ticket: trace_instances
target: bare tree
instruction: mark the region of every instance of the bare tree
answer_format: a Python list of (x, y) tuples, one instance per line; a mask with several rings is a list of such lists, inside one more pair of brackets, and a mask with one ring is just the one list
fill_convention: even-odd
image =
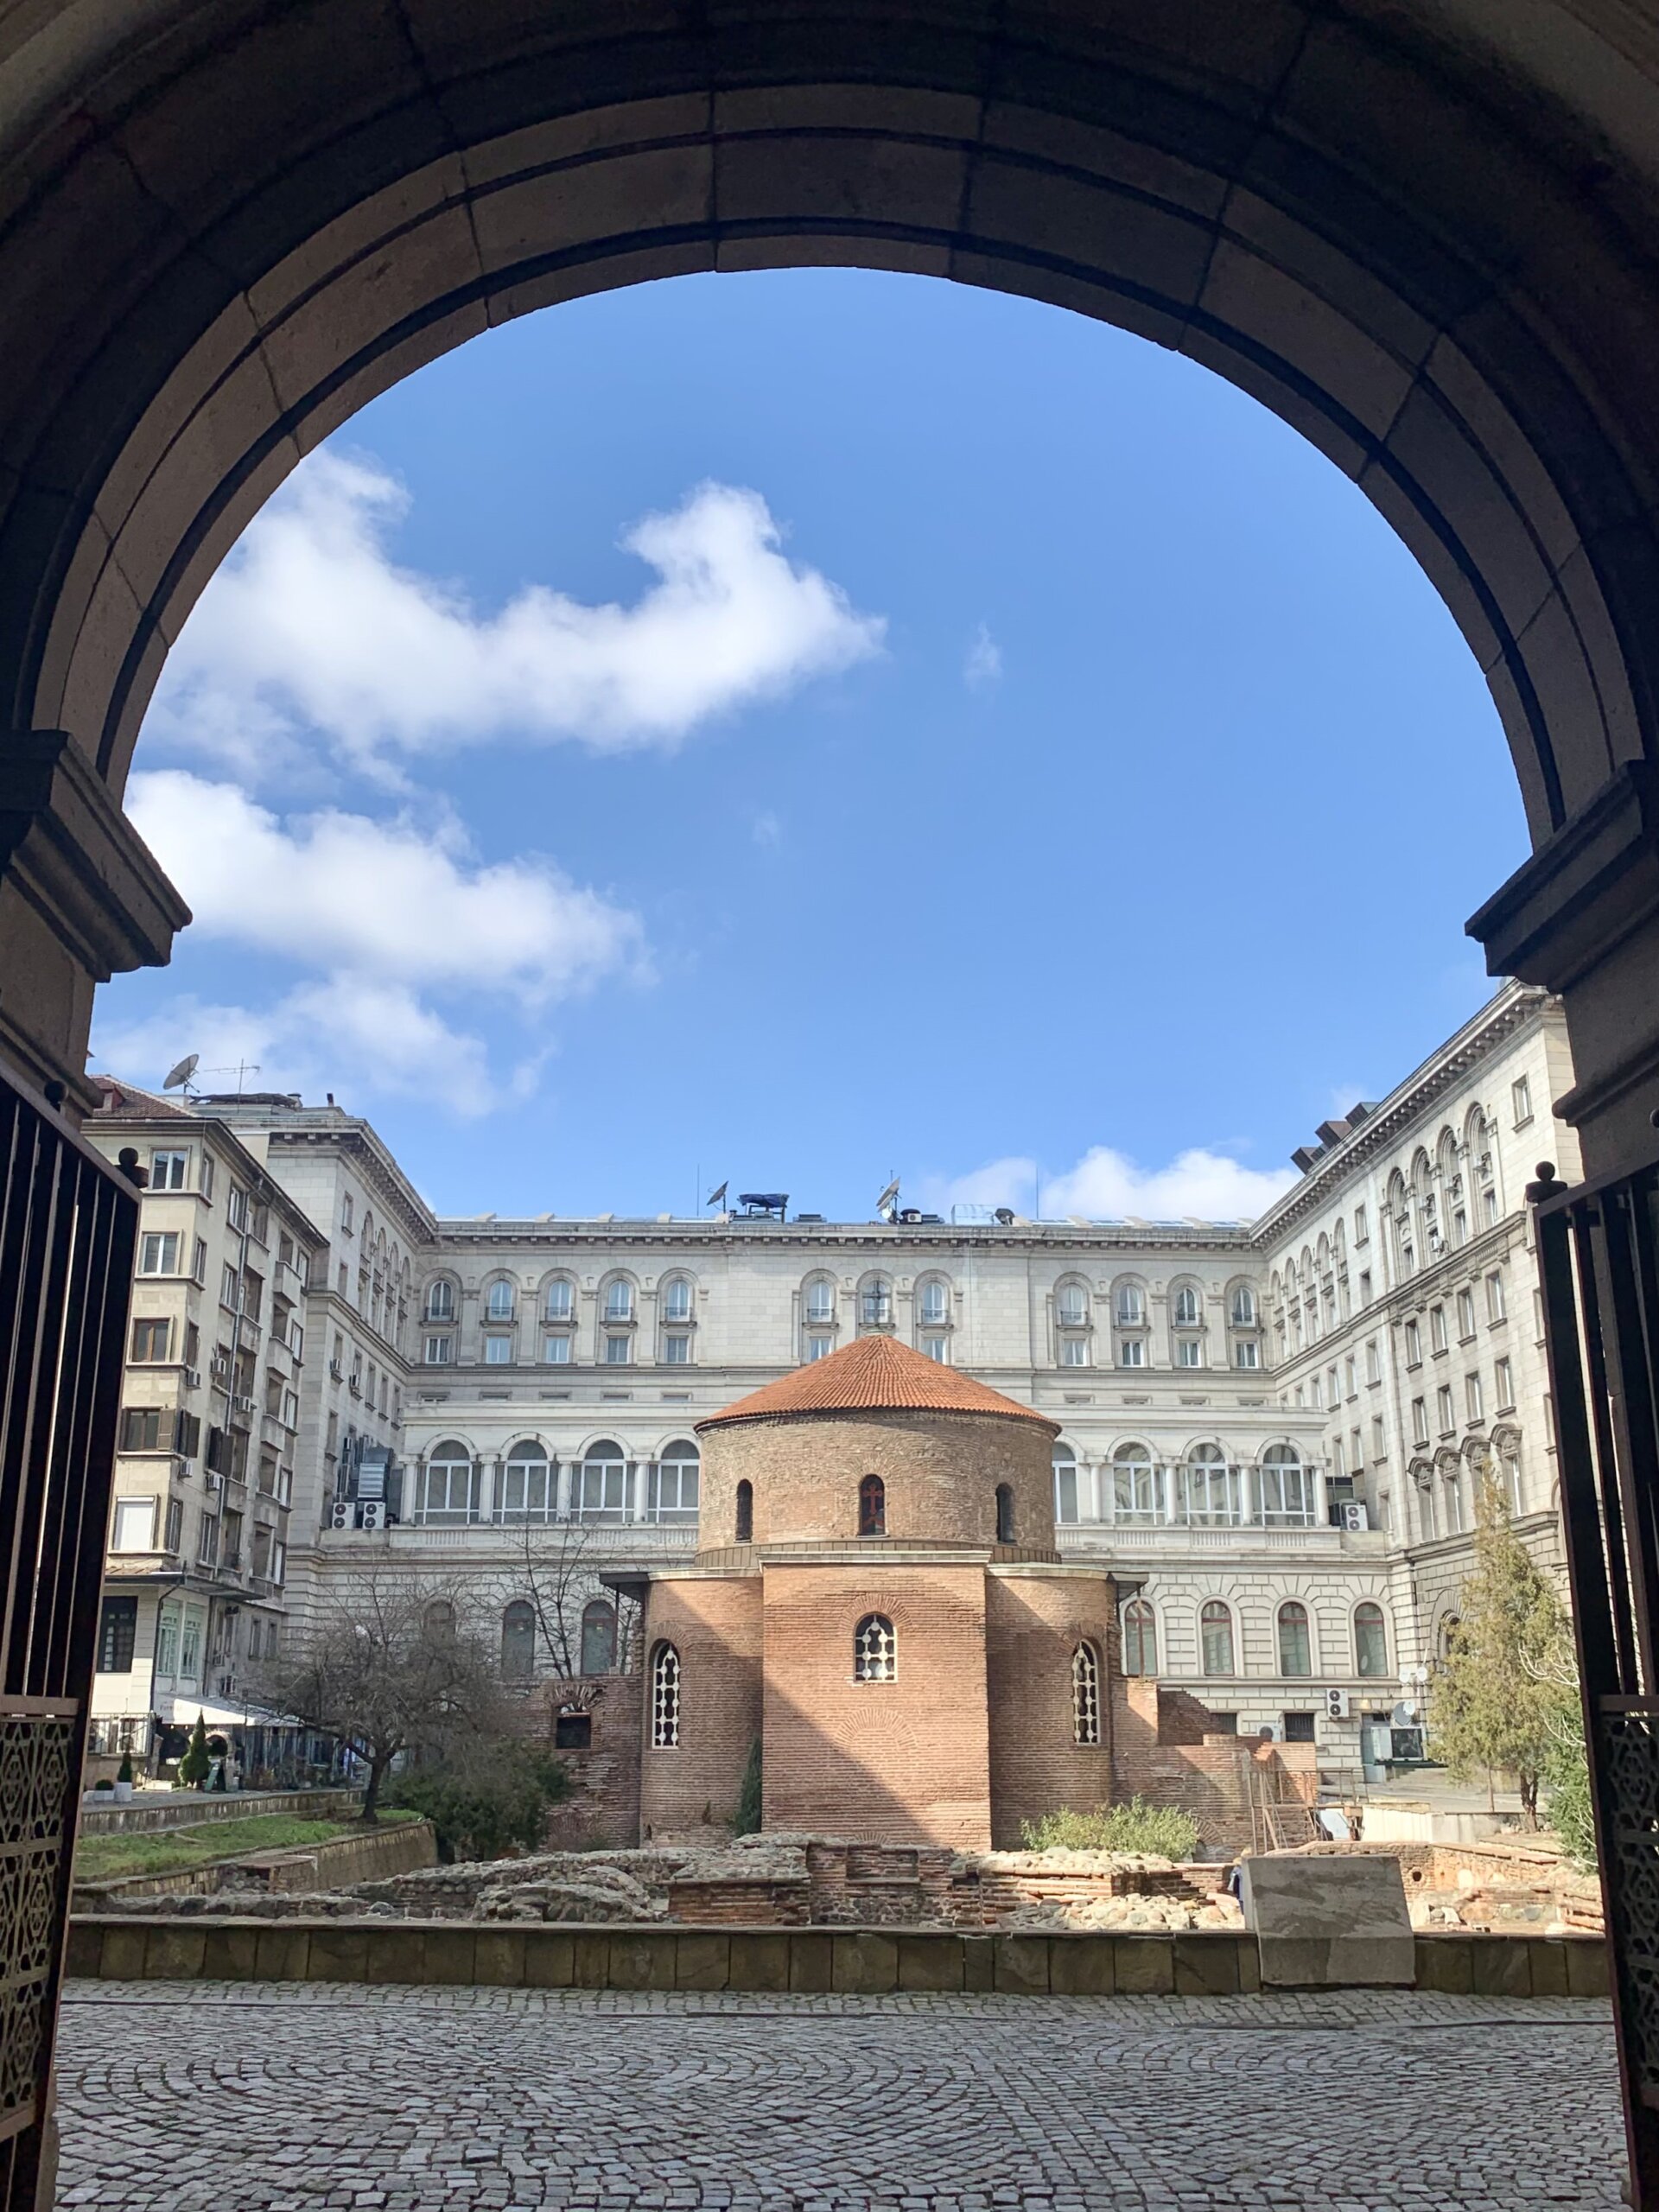
[[(539, 1641), (556, 1674), (572, 1681), (583, 1673), (581, 1638), (582, 1614), (587, 1602), (600, 1588), (588, 1559), (592, 1532), (589, 1525), (570, 1517), (552, 1524), (524, 1522), (520, 1527), (519, 1560), (524, 1586), (535, 1612)], [(612, 1592), (617, 1623), (613, 1669), (630, 1671), (642, 1610), (634, 1597)]]
[(454, 1587), (372, 1570), (353, 1576), (263, 1669), (260, 1688), (264, 1701), (346, 1743), (369, 1767), (362, 1819), (373, 1824), (385, 1777), (397, 1755), (412, 1750), (442, 1758), (457, 1745), (512, 1732), (495, 1656), (482, 1641), (465, 1629)]

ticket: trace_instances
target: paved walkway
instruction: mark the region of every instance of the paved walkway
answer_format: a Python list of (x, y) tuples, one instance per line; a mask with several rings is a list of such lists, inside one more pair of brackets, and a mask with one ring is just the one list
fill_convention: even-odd
[(517, 2208), (739, 2212), (1503, 2212), (1548, 2205), (1617, 2207), (1620, 2139), (1606, 2006), (1591, 2002), (1519, 2003), (1399, 1993), (1211, 1999), (705, 1996), (262, 1985), (71, 1984), (61, 2044), (62, 2202), (146, 2212), (517, 2212)]

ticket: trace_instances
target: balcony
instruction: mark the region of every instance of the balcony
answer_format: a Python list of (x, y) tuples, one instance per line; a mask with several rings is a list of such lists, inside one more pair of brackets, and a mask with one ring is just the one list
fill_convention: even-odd
[(291, 1433), (279, 1415), (267, 1412), (261, 1414), (259, 1421), (259, 1433), (262, 1441), (280, 1452), (287, 1450)]
[(1243, 1522), (1224, 1526), (1087, 1522), (1060, 1524), (1056, 1534), (1063, 1558), (1092, 1557), (1147, 1564), (1202, 1554), (1298, 1555), (1328, 1560), (1348, 1556), (1376, 1560), (1387, 1554), (1391, 1542), (1385, 1531), (1348, 1532), (1325, 1525), (1286, 1528)]
[[(522, 1558), (526, 1523), (512, 1522), (503, 1523), (479, 1522), (461, 1526), (429, 1526), (404, 1523), (379, 1531), (323, 1528), (316, 1540), (326, 1551), (369, 1545), (404, 1553), (449, 1554), (474, 1558), (489, 1555)], [(637, 1522), (605, 1525), (582, 1523), (578, 1538), (583, 1566), (599, 1569), (616, 1561), (683, 1562), (698, 1548), (696, 1526)], [(555, 1550), (565, 1536), (567, 1523), (528, 1523), (531, 1543)]]
[(257, 1349), (263, 1334), (262, 1324), (255, 1318), (243, 1313), (237, 1319), (237, 1342), (245, 1349)]
[(230, 1398), (229, 1425), (233, 1428), (248, 1431), (251, 1428), (254, 1413), (254, 1402), (251, 1395), (234, 1395)]

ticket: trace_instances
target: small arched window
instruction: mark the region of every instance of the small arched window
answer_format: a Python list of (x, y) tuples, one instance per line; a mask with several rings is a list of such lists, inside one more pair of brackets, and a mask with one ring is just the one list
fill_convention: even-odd
[(1293, 1600), (1281, 1604), (1277, 1622), (1279, 1666), (1281, 1675), (1287, 1677), (1308, 1677), (1313, 1673), (1309, 1617), (1305, 1605)]
[(681, 1668), (678, 1652), (671, 1643), (661, 1642), (653, 1649), (651, 1670), (652, 1708), (652, 1745), (654, 1749), (676, 1748), (679, 1746), (681, 1709)]
[(1174, 1325), (1179, 1328), (1195, 1328), (1201, 1325), (1202, 1314), (1200, 1293), (1195, 1286), (1183, 1285), (1176, 1292), (1173, 1306), (1173, 1318)]
[(918, 1309), (922, 1325), (936, 1327), (945, 1325), (949, 1317), (949, 1286), (940, 1278), (930, 1278), (922, 1285)]
[(505, 1679), (525, 1681), (534, 1674), (535, 1618), (533, 1607), (526, 1599), (513, 1600), (504, 1610), (501, 1624), (501, 1670)]
[(502, 1278), (490, 1284), (487, 1298), (488, 1318), (493, 1321), (505, 1321), (513, 1319), (515, 1306), (515, 1287), (509, 1280)]
[(1201, 1669), (1206, 1676), (1231, 1676), (1235, 1672), (1233, 1622), (1230, 1607), (1220, 1600), (1211, 1600), (1205, 1603), (1200, 1614)]
[(566, 1277), (555, 1277), (546, 1285), (544, 1302), (544, 1317), (550, 1323), (568, 1323), (574, 1316), (574, 1284)]
[(611, 1323), (626, 1323), (633, 1318), (633, 1291), (632, 1282), (619, 1277), (610, 1282), (606, 1291), (605, 1319)]
[(861, 1537), (885, 1536), (885, 1485), (880, 1476), (872, 1473), (863, 1478), (860, 1483), (858, 1497), (859, 1513), (858, 1528)]
[(867, 1327), (889, 1327), (892, 1322), (892, 1288), (887, 1279), (878, 1276), (867, 1280), (861, 1291), (860, 1306), (861, 1325)]
[(1149, 1447), (1139, 1441), (1121, 1444), (1113, 1454), (1113, 1510), (1116, 1520), (1134, 1525), (1156, 1522), (1162, 1516), (1160, 1471), (1154, 1463)]
[(1005, 1482), (997, 1484), (995, 1490), (995, 1541), (1002, 1545), (1014, 1543), (1014, 1499), (1012, 1487)]
[(617, 1614), (609, 1601), (595, 1599), (584, 1606), (581, 1624), (580, 1671), (583, 1676), (607, 1675), (615, 1669), (617, 1652)]
[(1382, 1677), (1389, 1672), (1386, 1631), (1383, 1611), (1375, 1602), (1366, 1601), (1357, 1606), (1354, 1616), (1354, 1630), (1357, 1673), (1362, 1677)]
[(1122, 1609), (1122, 1670), (1126, 1675), (1154, 1676), (1158, 1671), (1157, 1631), (1155, 1614), (1149, 1602), (1139, 1597), (1129, 1599)]
[(1230, 1324), (1236, 1328), (1254, 1328), (1257, 1323), (1257, 1307), (1254, 1288), (1249, 1285), (1237, 1285), (1233, 1291), (1230, 1304)]
[(823, 1329), (832, 1325), (836, 1318), (836, 1286), (830, 1278), (820, 1276), (813, 1279), (806, 1287), (804, 1307), (806, 1321), (815, 1328)]
[(896, 1680), (896, 1637), (891, 1619), (874, 1612), (859, 1620), (855, 1634), (854, 1652), (855, 1680), (859, 1682), (890, 1682)]
[(674, 1276), (664, 1287), (662, 1295), (662, 1315), (665, 1321), (683, 1324), (690, 1322), (693, 1307), (693, 1287), (690, 1277)]
[(1090, 1297), (1086, 1285), (1077, 1281), (1068, 1281), (1059, 1287), (1057, 1301), (1057, 1313), (1059, 1325), (1064, 1328), (1082, 1328), (1087, 1326), (1090, 1317)]
[(1241, 1489), (1238, 1467), (1229, 1463), (1218, 1444), (1206, 1441), (1193, 1445), (1183, 1471), (1189, 1520), (1197, 1525), (1230, 1525), (1241, 1520)]
[(1260, 1461), (1260, 1507), (1264, 1524), (1269, 1528), (1310, 1526), (1313, 1519), (1313, 1489), (1312, 1471), (1305, 1465), (1295, 1445), (1278, 1442), (1265, 1448)]
[(427, 1288), (425, 1317), (429, 1321), (440, 1322), (454, 1321), (455, 1309), (454, 1283), (441, 1278), (431, 1282)]
[(753, 1541), (753, 1484), (746, 1478), (738, 1482), (735, 1497), (734, 1540), (741, 1544)]
[(1072, 1682), (1074, 1740), (1078, 1745), (1098, 1745), (1100, 1742), (1099, 1662), (1094, 1647), (1085, 1640), (1075, 1648), (1072, 1661)]

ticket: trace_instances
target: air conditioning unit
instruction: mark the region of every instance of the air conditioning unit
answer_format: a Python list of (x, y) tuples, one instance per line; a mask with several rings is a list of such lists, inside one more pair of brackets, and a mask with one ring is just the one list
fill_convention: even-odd
[(384, 1502), (372, 1501), (363, 1504), (361, 1510), (361, 1525), (365, 1531), (380, 1531), (386, 1526), (386, 1510)]
[(1327, 1718), (1333, 1719), (1348, 1719), (1351, 1713), (1351, 1694), (1344, 1688), (1328, 1688), (1324, 1694), (1325, 1712)]
[(209, 1471), (205, 1477), (206, 1490), (211, 1494), (221, 1492), (224, 1487), (224, 1478), (221, 1473)]
[(184, 1382), (187, 1388), (193, 1389), (200, 1389), (201, 1382), (201, 1376), (200, 1369), (188, 1367), (184, 1368)]
[(351, 1529), (354, 1525), (354, 1516), (353, 1505), (348, 1501), (337, 1501), (332, 1505), (330, 1516), (330, 1527), (338, 1530)]
[(342, 1379), (343, 1370), (340, 1362), (331, 1359), (328, 1363), (328, 1370), (331, 1378), (337, 1382)]
[(254, 1402), (251, 1395), (234, 1395), (232, 1401), (233, 1408), (238, 1412), (251, 1416), (254, 1408)]
[(1342, 1504), (1342, 1528), (1345, 1532), (1357, 1533), (1366, 1532), (1369, 1529), (1369, 1514), (1367, 1505), (1362, 1502), (1346, 1502)]

